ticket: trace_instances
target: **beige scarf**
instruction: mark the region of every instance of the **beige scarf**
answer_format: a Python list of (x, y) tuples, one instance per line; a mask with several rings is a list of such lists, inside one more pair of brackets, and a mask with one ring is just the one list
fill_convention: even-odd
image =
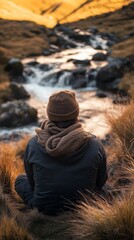
[(35, 130), (37, 134), (38, 138), (38, 142), (43, 146), (44, 146), (46, 150), (51, 156), (56, 157), (60, 156), (67, 155), (76, 151), (86, 143), (91, 136), (91, 134), (85, 131), (80, 123), (76, 123), (67, 128), (61, 128), (57, 127), (54, 123), (48, 120), (47, 120), (43, 123), (42, 128), (43, 129), (37, 129)]

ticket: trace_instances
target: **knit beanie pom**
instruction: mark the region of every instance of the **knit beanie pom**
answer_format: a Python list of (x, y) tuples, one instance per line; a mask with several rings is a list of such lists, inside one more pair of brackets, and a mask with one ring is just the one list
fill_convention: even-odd
[(53, 94), (50, 96), (49, 101), (47, 107), (47, 113), (49, 120), (54, 121), (67, 121), (72, 120), (77, 118), (79, 114), (79, 106), (77, 101), (76, 100), (75, 96), (75, 92), (67, 90), (63, 91), (61, 91)]

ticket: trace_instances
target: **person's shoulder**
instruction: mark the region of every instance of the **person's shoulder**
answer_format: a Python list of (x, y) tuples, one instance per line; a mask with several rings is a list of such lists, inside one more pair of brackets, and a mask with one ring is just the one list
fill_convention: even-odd
[(98, 145), (99, 148), (103, 148), (103, 143), (102, 145), (101, 139), (94, 135), (91, 135), (91, 140), (94, 144)]
[(88, 142), (89, 149), (93, 149), (91, 150), (97, 154), (99, 154), (105, 152), (103, 145), (101, 141), (97, 136), (93, 135), (91, 135), (91, 137)]
[(27, 147), (32, 148), (36, 148), (37, 144), (37, 136), (33, 136), (35, 137), (32, 137), (29, 141), (27, 145)]
[(90, 138), (89, 139), (88, 144), (91, 145), (96, 145), (96, 147), (100, 147), (98, 146), (102, 144), (101, 143), (100, 139), (96, 136), (92, 134)]

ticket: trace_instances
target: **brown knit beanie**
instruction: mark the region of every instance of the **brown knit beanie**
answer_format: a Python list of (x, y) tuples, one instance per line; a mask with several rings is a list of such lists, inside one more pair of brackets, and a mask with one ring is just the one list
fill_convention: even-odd
[(79, 106), (77, 100), (76, 102), (75, 94), (73, 91), (65, 90), (66, 91), (61, 91), (53, 94), (50, 96), (49, 101), (47, 107), (47, 113), (49, 120), (54, 121), (65, 121), (72, 120), (77, 118), (79, 114)]

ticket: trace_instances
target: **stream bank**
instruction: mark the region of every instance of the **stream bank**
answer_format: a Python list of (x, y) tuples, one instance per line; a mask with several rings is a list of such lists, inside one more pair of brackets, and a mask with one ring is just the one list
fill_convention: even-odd
[[(10, 125), (10, 129), (4, 128), (1, 129), (1, 140), (15, 139), (24, 134), (34, 134), (34, 129), (46, 116), (44, 111), (49, 96), (55, 91), (63, 89), (72, 89), (76, 92), (81, 109), (80, 120), (87, 130), (102, 138), (108, 133), (108, 128), (102, 115), (104, 115), (104, 111), (112, 106), (113, 95), (105, 91), (110, 91), (117, 93), (118, 89), (118, 85), (121, 79), (123, 73), (122, 68), (127, 65), (127, 61), (120, 59), (113, 59), (110, 55), (108, 43), (109, 41), (109, 36), (102, 36), (98, 31), (93, 33), (93, 29), (84, 32), (78, 29), (74, 29), (58, 26), (52, 31), (51, 36), (56, 36), (58, 45), (52, 45), (48, 52), (44, 51), (42, 56), (31, 57), (27, 58), (22, 61), (16, 58), (12, 58), (7, 64), (5, 68), (9, 75), (11, 84), (15, 82), (19, 87), (23, 87), (27, 92), (30, 97), (28, 101), (29, 107), (26, 113), (29, 120), (31, 121), (19, 121), (20, 114), (22, 119), (25, 118), (25, 114), (16, 107), (19, 110), (13, 112), (8, 110), (9, 103), (5, 103), (1, 105), (2, 112), (2, 116), (0, 120), (0, 125), (2, 126), (9, 127), (6, 123), (13, 122), (12, 116), (16, 114), (16, 125), (18, 128), (13, 128), (15, 125), (14, 123)], [(39, 112), (33, 116), (33, 111), (31, 107), (37, 111)], [(37, 118), (38, 116), (38, 122), (35, 122)], [(20, 105), (22, 109), (23, 103)], [(31, 125), (26, 125), (31, 122)], [(101, 91), (97, 92), (99, 88)], [(4, 113), (3, 108), (6, 109)], [(61, 43), (61, 48), (59, 47)]]

